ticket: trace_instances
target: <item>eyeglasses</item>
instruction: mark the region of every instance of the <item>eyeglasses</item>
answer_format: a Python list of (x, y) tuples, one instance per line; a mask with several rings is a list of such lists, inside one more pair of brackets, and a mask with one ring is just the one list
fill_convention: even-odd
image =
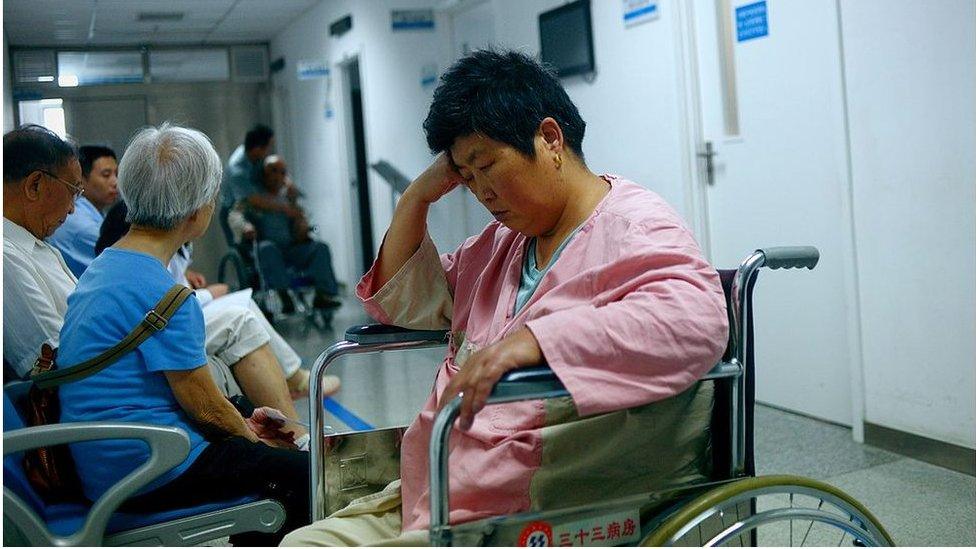
[(82, 195), (85, 189), (83, 185), (77, 185), (63, 179), (52, 173), (45, 170), (36, 170), (56, 180), (65, 185), (72, 190), (73, 198), (77, 199)]

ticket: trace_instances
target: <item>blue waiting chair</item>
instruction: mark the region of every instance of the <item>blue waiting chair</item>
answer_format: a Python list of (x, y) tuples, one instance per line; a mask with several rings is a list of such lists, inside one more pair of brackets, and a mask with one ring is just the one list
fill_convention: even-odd
[[(195, 545), (218, 538), (250, 531), (275, 532), (284, 524), (285, 510), (278, 502), (249, 497), (148, 514), (122, 512), (117, 509), (126, 499), (170, 469), (183, 462), (189, 451), (189, 438), (182, 429), (134, 423), (89, 422), (26, 427), (14, 402), (17, 392), (23, 393), (23, 387), (9, 390), (7, 385), (4, 389), (3, 429), (4, 546), (24, 546), (164, 545), (169, 546)], [(28, 482), (23, 466), (23, 453), (33, 448), (100, 439), (136, 439), (144, 441), (150, 448), (150, 459), (118, 483), (92, 504), (76, 503), (49, 504), (42, 500)]]

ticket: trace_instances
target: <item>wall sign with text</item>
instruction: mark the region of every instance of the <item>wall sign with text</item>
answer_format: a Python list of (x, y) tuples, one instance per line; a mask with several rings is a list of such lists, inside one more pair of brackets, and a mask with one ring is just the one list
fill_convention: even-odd
[(766, 1), (757, 2), (735, 8), (736, 19), (737, 41), (742, 42), (767, 36), (769, 33)]

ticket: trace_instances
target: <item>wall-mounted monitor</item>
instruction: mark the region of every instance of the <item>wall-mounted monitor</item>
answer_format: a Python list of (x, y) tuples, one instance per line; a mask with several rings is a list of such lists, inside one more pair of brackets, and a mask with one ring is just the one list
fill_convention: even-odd
[(577, 0), (539, 15), (539, 22), (541, 45), (541, 60), (555, 68), (559, 77), (590, 73), (595, 70), (595, 60), (593, 46), (590, 0)]

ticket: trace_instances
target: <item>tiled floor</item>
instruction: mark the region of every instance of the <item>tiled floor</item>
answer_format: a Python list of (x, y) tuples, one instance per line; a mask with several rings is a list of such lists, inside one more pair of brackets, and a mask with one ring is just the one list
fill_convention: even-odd
[[(759, 405), (756, 414), (756, 453), (758, 474), (795, 474), (825, 481), (847, 492), (874, 513), (899, 545), (942, 546), (976, 546), (976, 478), (853, 442), (849, 429)], [(438, 349), (405, 353), (385, 353), (339, 361), (328, 370), (342, 378), (343, 388), (335, 397), (336, 401), (365, 421), (377, 427), (406, 424), (429, 395), (432, 377), (442, 354)], [(357, 305), (349, 301), (334, 317), (332, 330), (304, 330), (295, 325), (281, 325), (281, 331), (294, 345), (309, 368), (321, 351), (341, 337), (346, 327), (369, 321)], [(337, 418), (327, 415), (327, 422), (342, 431), (345, 426)], [(307, 415), (307, 402), (301, 402), (301, 412)]]

